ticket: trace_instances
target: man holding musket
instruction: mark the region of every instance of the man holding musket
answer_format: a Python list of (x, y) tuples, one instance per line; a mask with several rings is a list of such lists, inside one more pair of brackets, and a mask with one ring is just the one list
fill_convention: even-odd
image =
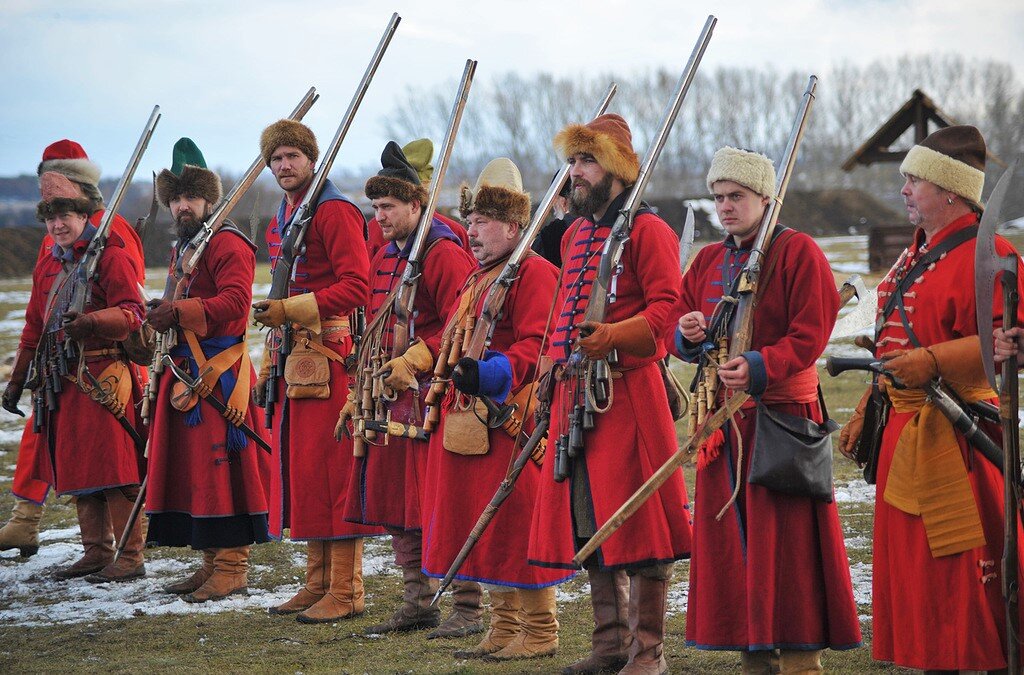
[[(385, 444), (367, 443), (365, 456), (355, 458), (345, 511), (346, 520), (367, 525), (383, 525), (391, 535), (396, 564), (402, 569), (404, 589), (403, 603), (387, 621), (365, 628), (372, 634), (437, 627), (440, 622), (439, 609), (430, 604), (437, 585), (422, 573), (423, 494), (426, 489), (427, 442), (398, 436), (388, 438)], [(446, 316), (464, 279), (475, 265), (448, 224), (435, 216), (429, 224), (413, 311), (415, 342), (405, 355), (389, 365), (396, 399), (387, 404), (391, 422), (420, 426), (424, 425), (422, 394), (430, 387), (431, 358), (423, 343), (441, 331)], [(366, 316), (369, 325), (382, 311), (390, 313), (396, 286), (401, 283), (428, 194), (414, 161), (393, 141), (387, 144), (381, 158), (383, 168), (366, 182), (365, 193), (372, 203), (376, 221), (388, 244), (377, 251), (370, 264), (371, 293)], [(482, 631), (479, 585), (471, 584), (456, 594), (456, 610), (442, 629), (429, 635), (454, 637)], [(393, 349), (395, 316), (391, 315), (380, 331), (380, 350), (390, 355)], [(432, 154), (432, 143), (425, 139), (410, 144), (410, 155), (419, 165)], [(341, 411), (336, 436), (340, 441), (347, 421), (355, 411), (356, 392), (350, 392), (348, 401)]]
[[(975, 239), (982, 206), (986, 144), (979, 130), (970, 126), (953, 126), (938, 130), (910, 149), (900, 168), (905, 180), (901, 191), (910, 222), (917, 226), (912, 243), (879, 285), (879, 306), (874, 353), (903, 389), (884, 376), (877, 379), (892, 407), (877, 449), (877, 479), (873, 552), (873, 658), (927, 671), (994, 671), (1006, 668), (1005, 610), (1001, 594), (1000, 563), (1003, 553), (1003, 479), (999, 468), (967, 441), (926, 397), (922, 386), (937, 377), (964, 402), (997, 401), (984, 373), (981, 344), (978, 335), (975, 277)], [(841, 450), (851, 458), (862, 433), (869, 391), (841, 435)], [(995, 237), (997, 255), (1018, 257), (1018, 294), (1024, 287), (1019, 257), (1007, 240)], [(993, 328), (1002, 327), (1002, 294), (993, 299)], [(986, 430), (997, 438), (999, 430)]]
[[(164, 587), (164, 592), (182, 595), (187, 602), (202, 602), (246, 592), (249, 545), (269, 541), (268, 525), (270, 458), (239, 430), (239, 422), (259, 433), (263, 430), (262, 415), (250, 400), (248, 383), (255, 379), (245, 340), (255, 267), (255, 245), (229, 221), (216, 231), (177, 298), (153, 301), (146, 319), (156, 332), (176, 331), (178, 341), (170, 353), (179, 367), (213, 387), (208, 394), (225, 403), (234, 416), (231, 422), (172, 376), (168, 368), (160, 381), (151, 424), (146, 505), (149, 544), (167, 546), (190, 546), (204, 555), (202, 565), (187, 578)], [(208, 168), (201, 152), (192, 140), (184, 137), (174, 145), (172, 166), (157, 175), (157, 200), (172, 213), (178, 237), (170, 264), (172, 272), (185, 245), (197, 234), (222, 195), (221, 179)]]
[[(726, 389), (752, 394), (738, 415), (700, 449), (697, 459), (693, 554), (691, 560), (686, 632), (687, 642), (699, 649), (738, 649), (744, 673), (770, 673), (772, 650), (779, 650), (782, 672), (820, 672), (820, 649), (847, 649), (859, 646), (861, 639), (843, 535), (835, 503), (804, 496), (787, 495), (747, 481), (754, 456), (775, 450), (754, 443), (759, 414), (755, 399), (772, 411), (822, 423), (816, 362), (827, 344), (840, 305), (834, 279), (824, 254), (809, 235), (779, 225), (762, 268), (750, 350), (716, 367), (721, 384), (715, 403), (721, 405)], [(716, 341), (709, 329), (723, 296), (736, 295), (732, 289), (748, 258), (777, 185), (773, 164), (765, 155), (726, 146), (715, 153), (706, 180), (727, 238), (700, 250), (683, 279), (677, 314), (682, 314), (673, 336), (676, 355), (689, 362), (698, 361), (707, 343)], [(728, 337), (714, 348), (728, 353)]]
[[(554, 313), (556, 327), (548, 354), (555, 362), (550, 437), (552, 444), (570, 431), (569, 413), (586, 393), (578, 391), (578, 378), (565, 369), (566, 361), (584, 356), (594, 364), (616, 350), (619, 358), (608, 379), (612, 389), (605, 412), (593, 414), (593, 428), (583, 431), (583, 448), (572, 460), (568, 478), (559, 483), (546, 476), (540, 486), (528, 554), (533, 565), (572, 570), (574, 554), (677, 449), (673, 419), (657, 362), (666, 355), (660, 339), (674, 320), (672, 310), (679, 296), (678, 240), (669, 226), (647, 208), (640, 208), (613, 283), (615, 295), (601, 323), (581, 323), (591, 297), (602, 248), (639, 172), (640, 162), (633, 148), (629, 126), (618, 114), (604, 114), (585, 125), (571, 124), (554, 138), (555, 149), (570, 163), (573, 213), (581, 214), (563, 237), (563, 268)], [(566, 668), (564, 673), (587, 673), (619, 668), (625, 673), (666, 673), (663, 645), (666, 602), (673, 561), (689, 557), (691, 538), (686, 488), (678, 472), (586, 561), (595, 623), (592, 655)]]
[[(3, 408), (15, 410), (24, 386), (32, 388), (35, 396), (46, 396), (39, 422), (46, 440), (46, 451), (37, 453), (34, 475), (44, 477), (57, 493), (74, 497), (85, 551), (82, 559), (54, 573), (59, 580), (85, 576), (92, 582), (122, 581), (145, 575), (141, 521), (130, 530), (121, 557), (113, 563), (115, 534), (119, 539), (127, 523), (140, 485), (140, 450), (127, 429), (135, 426), (134, 402), (141, 393), (120, 343), (141, 327), (143, 308), (134, 265), (121, 237), (111, 231), (98, 263), (97, 278), (84, 282), (92, 284), (91, 300), (80, 314), (70, 308), (78, 278), (76, 269), (98, 228), (89, 222), (94, 206), (66, 176), (50, 171), (41, 178), (42, 198), (36, 212), (54, 243), (50, 251), (37, 262), (22, 335), (11, 380), (3, 395)], [(26, 373), (34, 359), (37, 376), (26, 383)], [(68, 342), (78, 343), (76, 358), (69, 358)]]
[[(279, 538), (288, 526), (292, 540), (308, 541), (306, 585), (290, 600), (269, 610), (273, 614), (297, 614), (298, 622), (323, 623), (356, 616), (364, 611), (362, 572), (363, 537), (381, 532), (375, 528), (347, 523), (343, 519), (345, 499), (351, 472), (351, 442), (343, 442), (340, 448), (332, 436), (339, 409), (345, 404), (349, 384), (343, 361), (353, 348), (348, 315), (366, 303), (368, 292), (368, 259), (363, 241), (364, 219), (359, 209), (328, 180), (325, 184), (304, 241), (305, 252), (295, 261), (288, 297), (255, 302), (254, 320), (271, 329), (271, 338), (288, 322), (294, 327), (293, 346), (284, 365), (285, 376), (277, 382), (278, 413), (273, 417), (273, 443), (279, 463), (271, 480), (270, 533)], [(260, 143), (262, 155), (285, 194), (266, 234), (273, 269), (279, 263), (282, 235), (311, 183), (319, 150), (311, 129), (296, 121), (281, 120), (264, 129)], [(268, 347), (254, 391), (261, 403), (270, 366), (272, 340), (268, 338)]]

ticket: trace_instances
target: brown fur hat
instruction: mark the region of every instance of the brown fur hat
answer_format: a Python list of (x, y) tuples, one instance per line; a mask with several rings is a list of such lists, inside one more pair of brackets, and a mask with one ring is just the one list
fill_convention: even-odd
[(286, 119), (282, 119), (270, 125), (263, 130), (260, 140), (260, 150), (266, 165), (270, 166), (271, 156), (276, 149), (283, 145), (298, 148), (315, 164), (319, 156), (319, 151), (315, 135), (307, 126), (297, 121)]
[(157, 201), (169, 209), (169, 201), (180, 195), (204, 198), (211, 206), (219, 202), (222, 195), (222, 186), (219, 175), (208, 169), (203, 155), (194, 142), (188, 138), (180, 138), (173, 148), (171, 169), (162, 170), (156, 180)]
[(82, 198), (57, 197), (48, 201), (42, 200), (37, 204), (36, 217), (39, 222), (45, 222), (48, 218), (62, 214), (72, 212), (82, 214), (87, 218), (91, 216), (93, 212), (92, 203), (90, 199)]
[(480, 174), (473, 189), (466, 185), (461, 186), (460, 194), (460, 214), (464, 220), (474, 212), (501, 222), (514, 223), (524, 228), (529, 222), (531, 203), (529, 194), (524, 191), (520, 172), (511, 160), (503, 157), (492, 160)]
[(367, 180), (364, 190), (367, 197), (372, 200), (387, 197), (392, 197), (406, 203), (417, 201), (424, 207), (428, 198), (427, 190), (422, 184), (416, 169), (406, 157), (402, 149), (393, 141), (389, 141), (384, 150), (381, 157), (382, 167), (378, 174)]
[(591, 154), (605, 170), (621, 180), (628, 186), (633, 184), (639, 175), (640, 161), (632, 145), (631, 132), (625, 120), (617, 114), (603, 114), (585, 125), (577, 124), (569, 125), (557, 134), (554, 140), (554, 146), (564, 160), (578, 153)]

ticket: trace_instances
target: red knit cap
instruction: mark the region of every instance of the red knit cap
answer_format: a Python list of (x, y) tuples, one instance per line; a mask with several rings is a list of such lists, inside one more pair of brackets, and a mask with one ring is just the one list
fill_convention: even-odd
[(98, 188), (100, 177), (100, 167), (90, 160), (80, 144), (68, 139), (62, 139), (47, 146), (43, 153), (42, 160), (37, 169), (38, 177), (49, 170), (62, 174), (74, 182), (92, 184)]
[(554, 145), (564, 159), (576, 154), (582, 153), (592, 155), (605, 170), (617, 177), (628, 185), (632, 185), (638, 177), (640, 163), (632, 145), (631, 131), (625, 120), (617, 114), (603, 114), (585, 125), (576, 124), (568, 126), (555, 136)]

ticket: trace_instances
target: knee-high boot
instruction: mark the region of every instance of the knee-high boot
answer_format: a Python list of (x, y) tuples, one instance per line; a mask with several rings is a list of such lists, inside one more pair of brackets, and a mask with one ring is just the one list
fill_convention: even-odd
[(327, 541), (330, 561), (329, 587), (323, 598), (307, 609), (297, 615), (296, 619), (302, 623), (327, 623), (360, 615), (365, 610), (365, 602), (362, 575), (362, 562), (363, 542), (362, 538)]

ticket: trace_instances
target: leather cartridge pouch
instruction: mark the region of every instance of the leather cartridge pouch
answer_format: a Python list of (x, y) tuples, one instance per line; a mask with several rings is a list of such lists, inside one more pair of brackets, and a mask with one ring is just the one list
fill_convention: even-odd
[(486, 423), (488, 416), (487, 408), (483, 402), (474, 396), (471, 400), (474, 405), (466, 410), (463, 404), (467, 398), (459, 393), (456, 405), (444, 415), (443, 447), (450, 452), (461, 455), (483, 455), (489, 451), (489, 429)]
[[(99, 388), (93, 387), (86, 381), (79, 381), (79, 386), (93, 399), (105, 407), (117, 417), (123, 416), (130, 401), (133, 387), (132, 376), (126, 363), (119, 359), (111, 362), (100, 374), (96, 379), (99, 383)], [(92, 354), (107, 350), (97, 350), (93, 352), (85, 352), (85, 357), (87, 361), (93, 358)]]
[(130, 361), (136, 364), (144, 366), (150, 366), (154, 356), (156, 331), (147, 323), (143, 323), (139, 330), (133, 331), (129, 334), (128, 338), (121, 343)]
[(347, 320), (323, 322), (323, 331), (320, 335), (304, 329), (295, 330), (294, 343), (285, 363), (286, 396), (290, 399), (326, 399), (330, 397), (330, 360), (336, 361), (344, 367), (344, 357), (324, 345), (324, 341), (333, 342), (341, 342), (349, 336)]
[(666, 392), (668, 402), (673, 421), (678, 421), (687, 413), (689, 402), (687, 393), (680, 382), (670, 370), (668, 364), (667, 356), (665, 359), (659, 359), (657, 363)]
[(875, 484), (877, 480), (877, 464), (882, 442), (882, 438), (892, 405), (885, 393), (877, 386), (877, 374), (872, 382), (872, 392), (868, 399), (864, 413), (862, 431), (854, 450), (855, 458), (859, 465), (863, 466), (864, 479), (869, 484)]

